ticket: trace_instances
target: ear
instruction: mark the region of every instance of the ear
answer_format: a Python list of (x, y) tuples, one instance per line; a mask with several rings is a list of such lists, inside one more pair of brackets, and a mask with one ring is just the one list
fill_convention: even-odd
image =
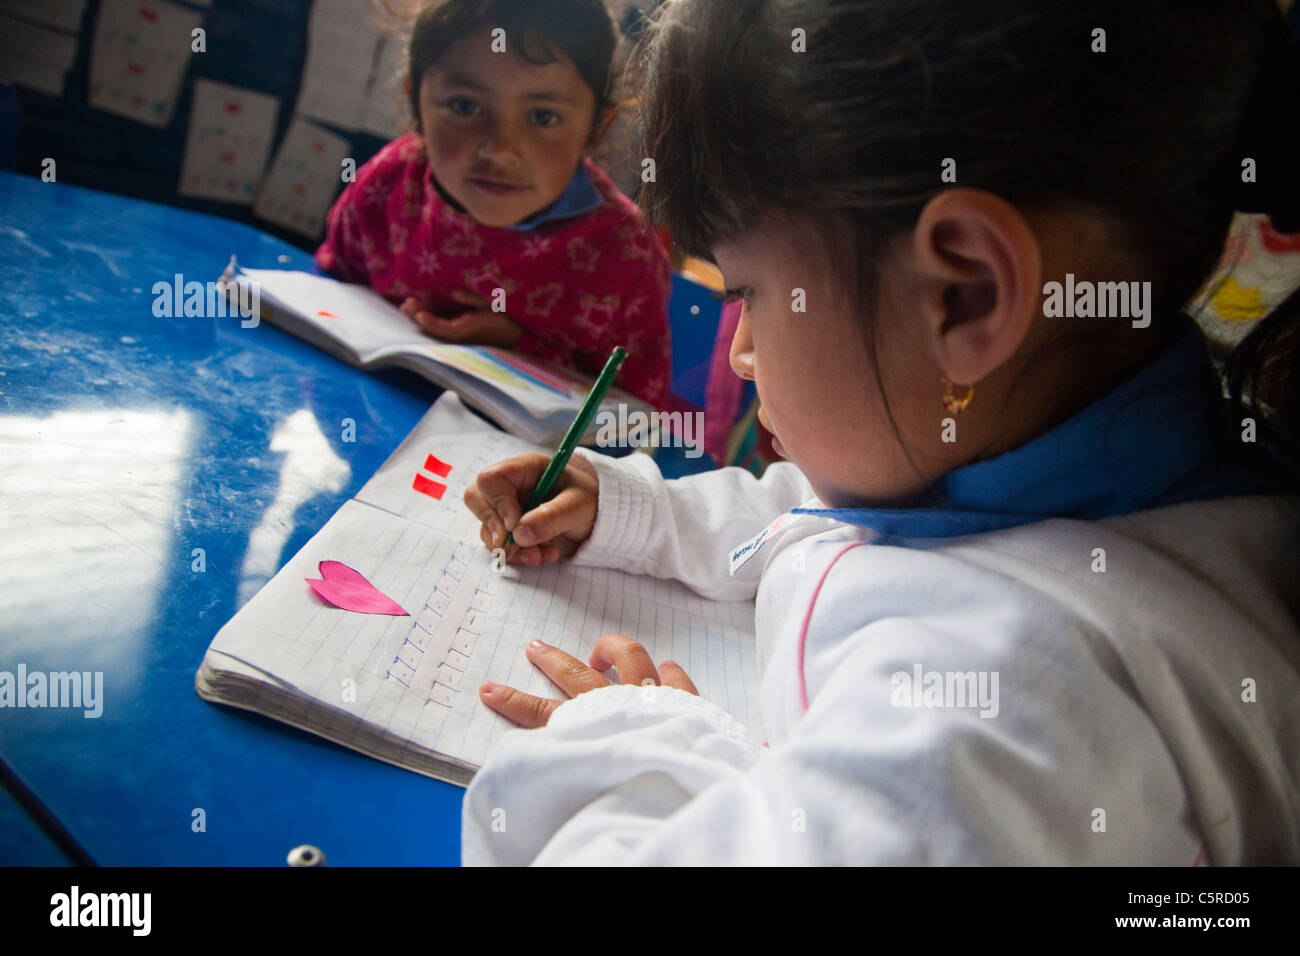
[(598, 147), (609, 130), (618, 114), (618, 109), (614, 106), (610, 106), (601, 110), (594, 124), (585, 147), (585, 151), (590, 152)]
[(911, 251), (922, 289), (921, 306), (926, 335), (942, 370), (956, 385), (975, 385), (1015, 354), (1041, 310), (1041, 250), (1035, 234), (1019, 211), (1000, 197), (980, 189), (950, 189), (932, 198), (919, 216), (911, 240)]

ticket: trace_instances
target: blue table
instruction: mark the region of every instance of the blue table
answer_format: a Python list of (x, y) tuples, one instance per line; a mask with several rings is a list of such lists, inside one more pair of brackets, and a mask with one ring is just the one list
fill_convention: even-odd
[[(216, 631), (359, 489), (419, 419), (440, 390), (408, 373), (363, 374), (265, 323), (246, 329), (239, 320), (156, 316), (154, 284), (215, 280), (233, 253), (245, 267), (313, 269), (309, 255), (242, 224), (0, 172), (0, 252), (9, 264), (0, 305), (0, 672), (76, 672), (102, 676), (101, 715), (86, 717), (87, 707), (0, 707), (0, 764), (13, 794), (0, 790), (0, 864), (91, 860), (114, 865), (279, 865), (299, 843), (319, 845), (333, 865), (457, 864), (462, 789), (380, 763), (266, 718), (203, 702), (193, 688), (194, 673)], [(701, 405), (718, 309), (708, 292), (677, 276), (674, 286), (675, 392)], [(661, 448), (658, 458), (669, 476), (707, 468), (709, 461)], [(63, 847), (37, 824), (39, 816), (66, 832)], [(344, 441), (345, 419), (352, 419), (355, 441)]]
[[(383, 378), (360, 373), (266, 324), (243, 329), (238, 319), (155, 318), (154, 283), (215, 279), (232, 254), (249, 267), (311, 268), (310, 256), (238, 223), (0, 173), (0, 251), (8, 264), (0, 298), (0, 670), (102, 672), (102, 715), (87, 718), (84, 708), (0, 708), (0, 759), (96, 862), (118, 865), (283, 865), (289, 849), (306, 842), (323, 848), (331, 865), (458, 864), (461, 789), (383, 764), (266, 718), (203, 702), (194, 691), (194, 673), (215, 632), (371, 475), (427, 409), (438, 390), (400, 372)], [(0, 796), (0, 863), (49, 863), (65, 858), (8, 794)], [(355, 442), (342, 441), (342, 419), (355, 420)]]

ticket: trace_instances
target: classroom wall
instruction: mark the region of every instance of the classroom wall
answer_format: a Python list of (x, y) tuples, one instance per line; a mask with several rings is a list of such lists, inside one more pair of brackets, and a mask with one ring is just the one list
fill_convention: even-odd
[[(161, 129), (96, 107), (88, 100), (92, 48), (104, 9), (128, 0), (0, 0), (0, 168), (40, 177), (48, 159), (56, 160), (58, 181), (192, 209), (250, 223), (306, 249), (315, 249), (321, 233), (307, 224), (291, 229), (256, 214), (252, 206), (181, 194), (177, 189), (195, 100), (195, 80), (209, 80), (277, 99), (268, 166), (276, 159), (275, 148), (283, 143), (298, 106), (309, 49), (309, 27), (313, 10), (323, 6), (361, 23), (367, 16), (368, 0), (142, 0), (136, 5), (193, 11), (205, 32), (204, 52), (185, 51), (187, 60), (170, 120)], [(346, 140), (346, 153), (359, 168), (399, 129), (383, 135), (311, 117), (321, 130)], [(628, 163), (621, 128), (616, 128), (597, 157), (625, 190), (634, 195), (638, 183), (635, 163)], [(641, 11), (654, 7), (652, 0), (606, 0), (614, 18), (626, 31)], [(1278, 0), (1296, 31), (1300, 35), (1300, 7), (1291, 0)], [(340, 176), (317, 180), (331, 199), (343, 187)], [(359, 64), (359, 71), (379, 73), (379, 64)], [(61, 88), (61, 92), (42, 91), (39, 86)], [(352, 72), (339, 65), (340, 78)], [(13, 86), (3, 84), (5, 77), (17, 80)]]
[[(322, 236), (324, 211), (342, 187), (341, 156), (359, 167), (389, 140), (410, 127), (400, 79), (406, 40), (385, 5), (372, 0), (0, 0), (0, 80), (13, 80), (11, 88), (0, 82), (0, 167), (39, 177), (53, 158), (57, 180), (249, 222), (305, 249), (314, 249)], [(178, 188), (186, 168), (187, 142), (196, 130), (215, 130), (210, 108), (216, 95), (208, 80), (242, 91), (244, 115), (274, 113), (269, 152), (258, 175), (242, 172), (241, 203), (186, 194)], [(118, 100), (149, 92), (140, 75), (148, 73), (151, 81), (167, 72), (157, 61), (161, 49), (179, 52), (185, 61), (169, 121), (162, 115), (149, 122), (100, 108), (105, 84), (120, 76)], [(625, 159), (628, 143), (612, 134), (597, 157), (631, 195), (639, 184), (639, 169)], [(634, 0), (606, 0), (616, 22), (627, 32), (642, 16)], [(149, 35), (189, 18), (203, 30), (202, 50), (191, 49), (189, 23), (168, 32), (167, 44), (148, 44)], [(108, 55), (96, 54), (105, 37), (117, 44)], [(312, 124), (308, 127), (292, 126), (296, 115)], [(394, 0), (387, 6), (400, 10), (409, 0)], [(128, 50), (123, 37), (140, 41)], [(266, 207), (278, 197), (278, 212)]]
[[(0, 136), (7, 138), (17, 172), (39, 177), (45, 158), (55, 157), (58, 181), (193, 209), (251, 223), (304, 248), (313, 249), (318, 240), (254, 216), (251, 206), (181, 195), (177, 187), (194, 98), (195, 79), (204, 78), (279, 98), (273, 141), (280, 144), (293, 117), (307, 52), (308, 21), (312, 0), (217, 0), (209, 3), (175, 3), (201, 14), (206, 43), (206, 52), (185, 51), (189, 56), (171, 121), (161, 129), (91, 106), (87, 96), (92, 42), (104, 0), (1, 0), (0, 5), (0, 38), (17, 33), (15, 24), (52, 29), (38, 19), (42, 8), (83, 6), (76, 32), (59, 31), (75, 42), (75, 55), (64, 77), (62, 95), (51, 95), (26, 86), (14, 86), (19, 114), (15, 150), (12, 124)], [(360, 166), (387, 141), (387, 137), (322, 125), (349, 140), (350, 154)], [(4, 62), (15, 53), (0, 39), (0, 75), (9, 75)], [(364, 15), (364, 0), (353, 0), (359, 17)], [(343, 186), (337, 175), (333, 182), (334, 194)]]

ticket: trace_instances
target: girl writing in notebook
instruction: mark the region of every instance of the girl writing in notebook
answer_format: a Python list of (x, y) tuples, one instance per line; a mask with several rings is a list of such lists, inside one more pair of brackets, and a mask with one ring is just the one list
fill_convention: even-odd
[(553, 499), (520, 518), (545, 457), (527, 456), (490, 467), (465, 494), (491, 547), (513, 530), (518, 565), (567, 560), (680, 579), (711, 599), (756, 599), (762, 726), (744, 727), (696, 692), (683, 667), (653, 660), (632, 634), (602, 636), (587, 661), (545, 645), (526, 653), (570, 700), (543, 701), (498, 684), (479, 689), (483, 704), (528, 729), (506, 733), (468, 789), (462, 849), (466, 863), (1131, 863), (1180, 865), (1300, 862), (1300, 632), (1296, 544), (1300, 518), (1295, 466), (1297, 291), (1265, 317), (1228, 364), (1229, 404), (1198, 326), (1181, 311), (1216, 264), (1235, 209), (1272, 214), (1271, 233), (1300, 230), (1295, 118), (1269, 110), (1300, 95), (1294, 52), (1272, 0), (977, 4), (893, 1), (680, 0), (656, 27), (648, 53), (647, 150), (663, 173), (648, 206), (693, 253), (711, 255), (745, 304), (730, 352), (736, 374), (754, 380), (782, 462), (758, 479), (736, 468), (666, 483), (648, 456), (575, 458)]
[(607, 95), (615, 32), (601, 0), (435, 0), (422, 7), (410, 42), (409, 97), (418, 128), (384, 147), (344, 190), (328, 216), (327, 237), (315, 255), (319, 266), (349, 281), (366, 283), (393, 300), (427, 333), (441, 341), (511, 348), (596, 375), (616, 344), (629, 351), (618, 385), (659, 406), (667, 397), (671, 369), (667, 309), (671, 273), (666, 251), (636, 208), (586, 155), (614, 114)]

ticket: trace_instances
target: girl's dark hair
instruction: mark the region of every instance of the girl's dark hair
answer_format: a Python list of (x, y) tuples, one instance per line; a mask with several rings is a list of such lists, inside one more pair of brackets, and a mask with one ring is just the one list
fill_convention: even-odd
[(451, 47), (467, 36), (486, 30), (503, 28), (509, 51), (523, 62), (542, 65), (568, 58), (595, 95), (597, 115), (610, 104), (610, 72), (615, 43), (614, 25), (602, 0), (431, 0), (422, 7), (415, 20), (409, 48), (410, 105), (418, 128), (420, 122), (419, 93), (425, 71), (438, 63)]
[[(1234, 210), (1268, 213), (1278, 230), (1300, 230), (1300, 80), (1296, 52), (1275, 0), (980, 0), (681, 0), (662, 9), (639, 51), (645, 155), (655, 160), (656, 180), (645, 186), (640, 200), (688, 254), (708, 257), (715, 244), (748, 231), (771, 211), (801, 220), (817, 230), (869, 316), (880, 292), (877, 263), (890, 240), (914, 225), (926, 202), (949, 186), (939, 179), (944, 158), (956, 159), (958, 186), (988, 190), (1023, 208), (1069, 208), (1106, 220), (1151, 287), (1156, 317), (1179, 313), (1218, 264)], [(1229, 361), (1224, 374), (1234, 412), (1254, 416), (1296, 476), (1300, 391), (1295, 352), (1300, 295), (1293, 295), (1263, 321)], [(1243, 159), (1255, 160), (1255, 182), (1243, 182)], [(877, 353), (867, 329), (867, 348), (874, 365)]]

